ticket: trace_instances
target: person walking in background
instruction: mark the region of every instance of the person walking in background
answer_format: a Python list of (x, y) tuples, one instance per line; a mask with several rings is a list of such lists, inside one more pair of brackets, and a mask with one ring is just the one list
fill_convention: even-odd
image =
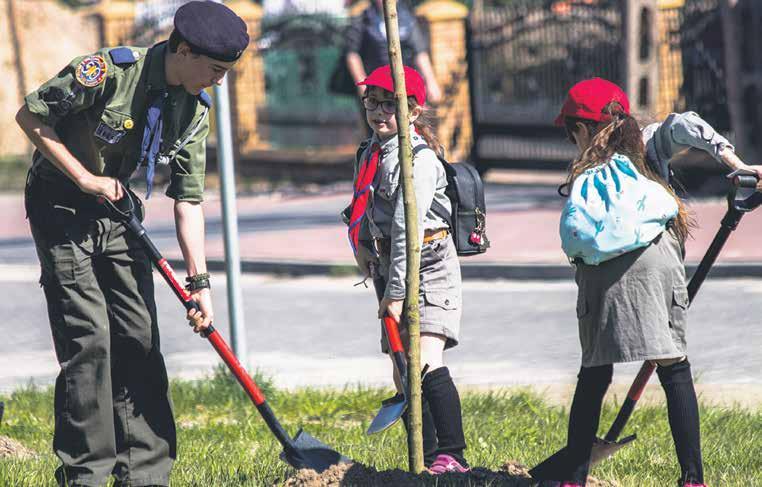
[[(53, 448), (61, 463), (55, 474), (59, 486), (101, 486), (113, 475), (118, 486), (167, 486), (176, 453), (176, 435), (166, 370), (160, 347), (151, 263), (136, 237), (123, 224), (112, 219), (97, 197), (118, 201), (129, 192), (128, 180), (140, 164), (146, 166), (147, 198), (152, 190), (155, 164), (168, 164), (172, 172), (166, 194), (173, 199), (177, 235), (188, 273), (188, 290), (201, 309), (187, 314), (196, 331), (208, 327), (213, 315), (204, 245), (204, 219), (202, 206), (205, 172), (205, 153), (211, 100), (202, 90), (221, 82), (249, 44), (246, 24), (228, 8), (215, 2), (192, 1), (178, 8), (169, 40), (148, 48), (111, 47), (76, 59), (26, 98), (15, 119), (36, 147), (25, 193), (26, 210), (41, 266), (41, 282), (45, 295), (56, 354), (61, 370), (55, 385), (55, 425)], [(142, 205), (135, 210), (143, 217)]]
[[(346, 212), (350, 242), (360, 269), (367, 277), (371, 274), (371, 266), (376, 266), (386, 285), (378, 310), (378, 317), (391, 316), (400, 326), (402, 341), (407, 344), (407, 332), (403, 308), (406, 291), (406, 239), (404, 206), (401, 186), (398, 130), (409, 130), (414, 153), (414, 183), (418, 217), (419, 240), (421, 245), (420, 299), (421, 365), (428, 370), (422, 380), (424, 461), (431, 473), (464, 472), (469, 468), (463, 454), (466, 446), (462, 423), (460, 398), (449, 372), (443, 361), (443, 351), (458, 345), (462, 305), (460, 265), (448, 223), (432, 209), (433, 201), (438, 202), (450, 213), (451, 204), (445, 192), (447, 181), (444, 168), (436, 156), (443, 151), (425, 114), (426, 93), (425, 84), (420, 74), (410, 67), (403, 67), (410, 111), (408, 123), (398, 124), (396, 119), (393, 83), (390, 65), (377, 68), (360, 83), (367, 88), (362, 100), (373, 135), (361, 145), (355, 167), (354, 187), (356, 192), (351, 205)], [(391, 354), (382, 335), (382, 352)], [(399, 379), (395, 377), (397, 388), (401, 387)]]
[[(349, 73), (357, 85), (358, 94), (362, 97), (367, 87), (358, 83), (367, 77), (367, 73), (389, 63), (386, 32), (382, 0), (371, 0), (371, 5), (352, 21), (346, 35), (346, 62)], [(441, 101), (442, 93), (433, 70), (425, 39), (414, 13), (404, 2), (399, 2), (397, 6), (400, 42), (404, 65), (417, 68), (425, 81), (428, 103), (436, 105)]]
[(561, 217), (560, 232), (564, 251), (576, 267), (578, 328), (582, 350), (582, 362), (570, 413), (567, 444), (569, 469), (558, 480), (540, 485), (584, 486), (588, 475), (590, 453), (597, 431), (603, 398), (612, 379), (614, 363), (650, 360), (658, 364), (657, 373), (666, 395), (669, 421), (681, 471), (678, 487), (704, 486), (698, 407), (687, 351), (686, 335), (688, 296), (684, 265), (684, 243), (689, 234), (690, 224), (686, 208), (669, 185), (671, 181), (670, 159), (683, 148), (694, 147), (707, 151), (733, 169), (748, 169), (762, 175), (762, 167), (746, 165), (732, 153), (733, 147), (695, 113), (671, 114), (663, 123), (649, 125), (643, 132), (630, 114), (628, 97), (617, 85), (599, 78), (579, 82), (570, 89), (555, 125), (565, 127), (568, 137), (579, 148), (579, 155), (570, 165), (566, 188), (569, 198)]

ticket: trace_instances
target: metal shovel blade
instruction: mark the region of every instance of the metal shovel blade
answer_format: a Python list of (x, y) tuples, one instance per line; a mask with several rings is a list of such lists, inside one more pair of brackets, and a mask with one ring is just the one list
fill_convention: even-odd
[[(536, 466), (529, 471), (532, 478), (537, 481), (548, 480), (559, 480), (568, 472), (576, 469), (577, 465), (571, 466), (568, 457), (568, 448), (564, 447)], [(591, 451), (590, 462), (590, 467), (609, 457), (615, 453), (620, 449), (636, 439), (636, 435), (634, 434), (625, 438), (615, 442), (609, 441), (596, 437)]]
[(351, 460), (328, 446), (301, 429), (300, 429), (294, 438), (290, 449), (288, 446), (280, 455), (280, 458), (296, 469), (312, 469), (319, 473), (324, 471), (333, 465), (351, 462)]
[(407, 406), (407, 398), (402, 394), (398, 394), (388, 399), (382, 401), (382, 405), (379, 411), (372, 421), (366, 433), (368, 435), (377, 433), (385, 430), (395, 424), (403, 414)]
[(591, 452), (590, 463), (591, 467), (608, 458), (614, 454), (619, 450), (636, 439), (638, 435), (634, 434), (614, 442), (603, 439), (597, 438), (594, 444)]

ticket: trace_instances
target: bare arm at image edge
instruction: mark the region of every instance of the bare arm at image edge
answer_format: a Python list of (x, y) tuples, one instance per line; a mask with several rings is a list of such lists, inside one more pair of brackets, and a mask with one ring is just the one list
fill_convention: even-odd
[[(362, 81), (367, 77), (362, 60), (357, 52), (348, 52), (346, 55), (346, 60), (347, 68), (351, 76), (355, 83)], [(358, 95), (362, 96), (365, 91), (365, 85), (357, 86)]]

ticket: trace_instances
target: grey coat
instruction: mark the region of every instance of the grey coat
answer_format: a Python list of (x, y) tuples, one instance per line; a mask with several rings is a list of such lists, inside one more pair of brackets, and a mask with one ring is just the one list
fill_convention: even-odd
[(646, 152), (647, 159), (652, 168), (666, 180), (670, 181), (670, 161), (678, 153), (688, 148), (694, 148), (702, 150), (708, 153), (719, 162), (721, 162), (719, 154), (722, 149), (726, 147), (734, 149), (728, 140), (716, 131), (695, 112), (687, 112), (683, 113), (671, 113), (662, 123), (654, 123), (647, 126), (642, 131)]

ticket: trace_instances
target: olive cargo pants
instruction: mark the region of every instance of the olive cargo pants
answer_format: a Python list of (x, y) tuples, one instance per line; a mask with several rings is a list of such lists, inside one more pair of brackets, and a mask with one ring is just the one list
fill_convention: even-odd
[(160, 352), (151, 264), (138, 242), (123, 225), (99, 214), (89, 206), (58, 204), (33, 181), (27, 187), (27, 211), (41, 266), (41, 284), (44, 290), (55, 350), (61, 369), (55, 385), (55, 429), (53, 447), (62, 464), (55, 473), (60, 485), (100, 486), (106, 483), (112, 474), (121, 486), (167, 485), (176, 453), (176, 434), (164, 360)]

